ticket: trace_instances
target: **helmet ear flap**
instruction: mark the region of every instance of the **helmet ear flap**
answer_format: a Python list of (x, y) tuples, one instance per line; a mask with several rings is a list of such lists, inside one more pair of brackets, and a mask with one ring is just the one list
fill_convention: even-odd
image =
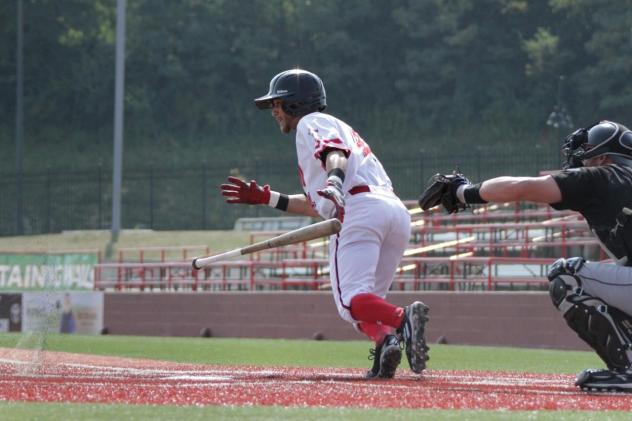
[(295, 102), (291, 102), (283, 101), (282, 106), (281, 106), (284, 112), (289, 115), (295, 117), (299, 115), (300, 104)]

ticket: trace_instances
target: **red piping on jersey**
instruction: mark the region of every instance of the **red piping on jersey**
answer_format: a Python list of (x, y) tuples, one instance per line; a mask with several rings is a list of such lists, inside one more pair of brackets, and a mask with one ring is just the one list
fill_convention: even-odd
[(335, 268), (336, 278), (336, 285), (340, 302), (343, 308), (348, 309), (346, 310), (351, 311), (351, 307), (344, 304), (341, 294), (340, 281), (338, 269), (338, 262), (337, 257), (339, 241), (339, 234), (336, 234), (336, 243), (334, 255)]
[(346, 158), (349, 158), (351, 152), (350, 148), (344, 147), (344, 145), (338, 146), (337, 144), (342, 143), (339, 139), (330, 140), (320, 141), (320, 146), (316, 150), (314, 154), (314, 158), (320, 161), (324, 170), (325, 164), (321, 156), (323, 152), (327, 149), (336, 150), (343, 152)]

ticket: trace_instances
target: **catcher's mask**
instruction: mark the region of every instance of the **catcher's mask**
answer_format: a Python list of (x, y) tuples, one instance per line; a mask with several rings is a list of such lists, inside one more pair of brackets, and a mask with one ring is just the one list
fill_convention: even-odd
[(282, 108), (284, 112), (294, 117), (302, 116), (317, 111), (323, 111), (326, 107), (326, 92), (322, 81), (316, 74), (300, 69), (291, 69), (277, 74), (270, 82), (269, 92), (265, 95), (255, 99), (256, 106), (260, 109), (266, 109), (273, 108), (273, 101), (276, 99), (283, 99)]
[(582, 167), (584, 160), (604, 155), (611, 155), (613, 162), (621, 165), (632, 166), (632, 132), (626, 127), (622, 125), (611, 121), (603, 120), (584, 128), (580, 128), (566, 137), (562, 147), (562, 151), (566, 161), (563, 165), (563, 169)]

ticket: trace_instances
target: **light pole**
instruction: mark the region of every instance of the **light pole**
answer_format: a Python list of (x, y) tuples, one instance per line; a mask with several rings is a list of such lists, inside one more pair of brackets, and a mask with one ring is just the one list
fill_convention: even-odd
[(123, 137), (124, 113), (124, 87), (125, 65), (125, 16), (126, 0), (117, 0), (116, 43), (115, 78), (114, 130), (113, 173), (111, 243), (116, 243), (121, 229), (121, 195), (122, 173)]
[(22, 0), (17, 0), (17, 25), (16, 66), (16, 110), (15, 133), (16, 155), (16, 227), (18, 236), (24, 234), (23, 225), (23, 136), (24, 126), (23, 119), (23, 5)]

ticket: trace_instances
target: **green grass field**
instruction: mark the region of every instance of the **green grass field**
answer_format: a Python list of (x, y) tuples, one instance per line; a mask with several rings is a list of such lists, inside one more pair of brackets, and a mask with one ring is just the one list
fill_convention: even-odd
[[(241, 231), (168, 231), (138, 230), (122, 230), (118, 240), (113, 249), (114, 254), (121, 248), (136, 247), (150, 247), (199, 246), (208, 246), (211, 252), (218, 252), (242, 246), (249, 244), (249, 232)], [(104, 256), (111, 237), (110, 232), (106, 230), (90, 230), (88, 231), (71, 231), (55, 234), (6, 237), (0, 237), (0, 252), (62, 252), (66, 250), (99, 250)]]
[[(125, 336), (78, 336), (52, 335), (46, 338), (46, 349), (57, 351), (156, 359), (192, 363), (235, 365), (337, 367), (367, 368), (368, 342), (356, 341), (256, 340), (250, 339), (129, 337)], [(41, 404), (12, 402), (0, 404), (0, 419), (23, 420), (58, 419), (71, 420), (132, 419), (136, 420), (217, 419), (274, 420), (280, 419), (293, 420), (311, 419), (326, 420), (383, 420), (387, 419), (456, 420), (576, 420), (580, 419), (619, 420), (630, 419), (630, 414), (622, 412), (586, 412), (534, 411), (530, 412), (480, 411), (394, 410), (257, 407), (197, 407), (83, 404)], [(595, 354), (588, 352), (541, 350), (443, 345), (432, 345), (430, 368), (440, 370), (479, 370), (552, 373), (575, 373), (583, 368), (602, 366)], [(29, 348), (35, 345), (23, 334), (0, 334), (0, 347), (14, 347)]]
[[(324, 367), (368, 368), (370, 362), (366, 359), (370, 343), (365, 341), (326, 341), (212, 338), (179, 338), (112, 336), (52, 335), (45, 340), (49, 350), (101, 355), (112, 355), (136, 358), (145, 358), (180, 362), (231, 365), (242, 365)], [(574, 373), (588, 366), (602, 366), (596, 354), (588, 352), (522, 349), (518, 348), (456, 346), (431, 344), (431, 368), (435, 369), (507, 371), (550, 373)], [(19, 334), (0, 334), (0, 347), (31, 347), (29, 341)]]
[(371, 410), (340, 408), (317, 408), (241, 407), (197, 407), (108, 405), (44, 404), (0, 403), (0, 409), (3, 419), (12, 420), (152, 420), (271, 420), (297, 421), (306, 420), (331, 421), (400, 420), (422, 420), (497, 421), (504, 420), (529, 421), (534, 420), (557, 421), (576, 421), (580, 420), (617, 421), (630, 420), (630, 414), (623, 412), (590, 412), (528, 411), (494, 412), (490, 411), (402, 410)]

